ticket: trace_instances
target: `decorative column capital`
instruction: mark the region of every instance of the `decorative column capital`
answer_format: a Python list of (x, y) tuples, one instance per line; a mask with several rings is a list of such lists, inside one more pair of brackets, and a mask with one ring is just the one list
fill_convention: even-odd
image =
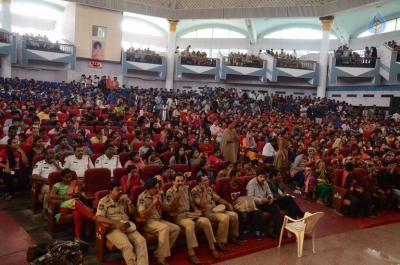
[(319, 18), (322, 24), (322, 30), (325, 31), (330, 31), (331, 29), (332, 24), (334, 19), (334, 16), (324, 16), (326, 17), (321, 17)]
[(176, 32), (176, 30), (179, 20), (168, 20), (169, 24), (169, 28), (170, 32)]

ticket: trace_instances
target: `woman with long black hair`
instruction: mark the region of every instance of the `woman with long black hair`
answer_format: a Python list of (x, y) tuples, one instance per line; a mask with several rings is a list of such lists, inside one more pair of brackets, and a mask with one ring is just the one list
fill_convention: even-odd
[(189, 165), (189, 161), (185, 154), (185, 150), (183, 146), (182, 145), (178, 145), (175, 149), (175, 152), (174, 156), (172, 156), (169, 162), (170, 166), (172, 164), (184, 164)]
[[(28, 183), (28, 176), (24, 168), (28, 163), (28, 159), (24, 151), (20, 147), (19, 141), (13, 137), (12, 139), (8, 139), (6, 148), (0, 152), (0, 166), (3, 170), (1, 171), (0, 176), (4, 181), (5, 185), (6, 185), (7, 193), (5, 197), (6, 201), (12, 200), (15, 196), (15, 192), (25, 187)], [(13, 178), (18, 180), (16, 187), (14, 187)]]

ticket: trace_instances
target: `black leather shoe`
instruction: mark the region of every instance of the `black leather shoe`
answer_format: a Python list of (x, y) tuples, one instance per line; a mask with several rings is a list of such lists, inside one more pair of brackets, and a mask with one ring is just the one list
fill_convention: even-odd
[(214, 245), (216, 249), (224, 252), (228, 252), (229, 250), (225, 245), (219, 242), (215, 243)]

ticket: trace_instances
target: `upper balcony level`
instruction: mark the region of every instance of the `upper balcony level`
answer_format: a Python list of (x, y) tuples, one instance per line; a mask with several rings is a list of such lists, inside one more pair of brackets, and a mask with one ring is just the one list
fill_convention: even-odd
[(361, 57), (354, 55), (350, 57), (337, 56), (330, 53), (329, 56), (329, 68), (328, 77), (330, 83), (336, 83), (338, 77), (362, 77), (371, 79), (372, 84), (376, 85), (380, 84), (380, 76), (379, 72), (380, 66), (380, 58), (365, 57)]
[(61, 63), (68, 64), (70, 69), (74, 70), (76, 62), (76, 47), (73, 45), (56, 42), (45, 41), (25, 39), (18, 37), (18, 44), (21, 48), (21, 63), (27, 65), (29, 62), (29, 60), (36, 60), (57, 62)]
[(227, 75), (258, 76), (262, 82), (267, 82), (267, 79), (273, 82), (277, 82), (277, 76), (283, 76), (308, 79), (308, 82), (313, 85), (318, 85), (318, 72), (319, 64), (313, 61), (301, 60), (278, 59), (266, 54), (260, 54), (258, 57), (250, 59), (245, 59), (245, 57), (240, 57), (238, 58), (221, 56), (220, 58), (207, 58), (185, 57), (179, 57), (177, 61), (177, 67), (176, 76), (181, 77), (183, 73), (198, 74), (207, 74), (215, 76), (215, 80), (226, 79)]
[(10, 60), (12, 63), (16, 63), (17, 57), (17, 45), (16, 38), (17, 37), (12, 34), (5, 31), (0, 31), (0, 56), (10, 56)]
[(396, 81), (398, 80), (398, 76), (400, 73), (400, 46), (399, 46), (395, 48), (389, 47), (389, 46), (385, 44), (380, 47), (379, 46), (378, 55), (381, 58), (379, 72), (382, 77), (389, 81)]
[(122, 70), (123, 74), (127, 74), (129, 70), (137, 70), (142, 71), (157, 72), (161, 78), (165, 78), (166, 72), (166, 58), (158, 54), (149, 54), (137, 52), (122, 52)]
[(313, 85), (318, 85), (319, 75), (319, 64), (315, 61), (296, 59), (286, 59), (276, 58), (270, 55), (266, 54), (261, 54), (260, 57), (268, 62), (266, 75), (268, 80), (273, 82), (277, 82), (279, 76), (291, 77), (307, 79), (308, 82)]
[(192, 74), (213, 75), (217, 81), (220, 80), (220, 68), (221, 68), (220, 64), (221, 58), (213, 58), (195, 57), (197, 56), (191, 57), (185, 57), (179, 56), (176, 60), (176, 76), (181, 77), (185, 73)]

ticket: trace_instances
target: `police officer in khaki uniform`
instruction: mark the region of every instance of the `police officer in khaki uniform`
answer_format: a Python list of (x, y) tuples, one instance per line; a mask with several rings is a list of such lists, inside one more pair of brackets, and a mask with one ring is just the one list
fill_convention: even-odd
[(146, 221), (142, 223), (141, 228), (144, 232), (158, 234), (158, 246), (154, 253), (152, 259), (157, 260), (157, 265), (168, 265), (164, 258), (171, 256), (170, 250), (178, 237), (180, 230), (179, 226), (161, 219), (162, 211), (170, 212), (170, 206), (162, 201), (159, 191), (158, 181), (157, 178), (149, 178), (144, 185), (145, 191), (138, 196), (137, 208), (141, 217), (146, 218)]
[[(209, 181), (206, 175), (198, 175), (197, 178), (198, 185), (192, 189), (191, 194), (193, 202), (197, 205), (204, 215), (208, 218), (213, 222), (218, 223), (218, 228), (216, 238), (217, 243), (215, 245), (216, 249), (223, 251), (228, 251), (228, 250), (223, 243), (226, 243), (228, 239), (235, 245), (240, 245), (241, 243), (236, 239), (239, 235), (238, 224), (238, 215), (234, 211), (233, 206), (225, 200), (216, 194), (209, 185)], [(225, 205), (227, 207), (227, 211), (220, 213), (215, 213), (211, 210), (216, 206), (215, 202)]]
[(210, 247), (209, 253), (215, 258), (220, 258), (217, 252), (215, 249), (214, 244), (216, 241), (213, 232), (211, 224), (208, 218), (202, 217), (196, 218), (193, 220), (188, 217), (187, 212), (190, 212), (190, 208), (194, 209), (194, 213), (202, 215), (201, 211), (197, 208), (189, 195), (188, 187), (184, 185), (184, 177), (182, 173), (177, 173), (174, 177), (174, 184), (166, 193), (165, 202), (171, 206), (171, 211), (176, 211), (177, 216), (172, 219), (174, 223), (185, 229), (188, 252), (188, 258), (191, 263), (196, 265), (200, 265), (201, 263), (195, 254), (193, 249), (198, 246), (195, 231), (195, 227), (201, 227), (205, 234)]
[[(112, 225), (105, 237), (112, 242), (122, 253), (127, 265), (149, 265), (146, 240), (140, 234), (137, 230), (129, 231), (134, 229), (134, 223), (130, 222), (129, 226), (125, 224), (130, 220), (128, 214), (132, 216), (136, 215), (136, 209), (127, 196), (123, 194), (121, 184), (118, 182), (111, 182), (108, 188), (109, 194), (100, 200), (98, 206), (96, 214), (96, 221), (106, 223)], [(135, 254), (133, 250), (132, 242), (135, 247)]]

